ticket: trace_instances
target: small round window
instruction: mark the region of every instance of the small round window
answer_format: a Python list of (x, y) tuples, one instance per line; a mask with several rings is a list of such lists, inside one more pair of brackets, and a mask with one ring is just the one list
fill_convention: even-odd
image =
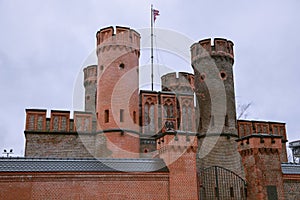
[(122, 62), (119, 66), (119, 69), (124, 69), (125, 68), (125, 64), (123, 63)]
[(221, 72), (220, 73), (220, 77), (223, 81), (224, 80), (227, 78), (227, 74), (223, 71)]

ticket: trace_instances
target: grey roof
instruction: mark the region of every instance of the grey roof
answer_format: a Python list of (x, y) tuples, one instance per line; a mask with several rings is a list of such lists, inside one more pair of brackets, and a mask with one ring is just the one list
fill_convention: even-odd
[(282, 163), (281, 165), (282, 169), (282, 173), (285, 174), (300, 174), (300, 164), (290, 163)]
[(98, 159), (71, 159), (43, 158), (39, 159), (35, 158), (0, 158), (0, 172), (148, 172), (152, 171), (161, 172), (168, 172), (168, 169), (162, 159)]

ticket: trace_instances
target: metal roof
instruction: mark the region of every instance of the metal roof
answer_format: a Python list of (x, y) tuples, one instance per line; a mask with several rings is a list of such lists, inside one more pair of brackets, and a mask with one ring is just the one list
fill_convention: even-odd
[(107, 159), (103, 158), (99, 159), (68, 159), (46, 158), (13, 158), (0, 158), (0, 172), (149, 172), (153, 171), (158, 172), (167, 172), (169, 171), (166, 165), (162, 159)]
[(282, 163), (281, 165), (282, 169), (282, 173), (285, 174), (300, 174), (300, 164), (292, 163)]

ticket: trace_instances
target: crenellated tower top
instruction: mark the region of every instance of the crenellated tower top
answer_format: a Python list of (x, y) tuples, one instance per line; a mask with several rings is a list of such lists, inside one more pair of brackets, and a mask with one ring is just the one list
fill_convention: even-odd
[(127, 27), (116, 26), (116, 28), (115, 28), (111, 26), (109, 27), (103, 28), (98, 31), (96, 35), (97, 41), (97, 50), (100, 48), (112, 46), (121, 48), (126, 47), (132, 48), (132, 50), (136, 50), (139, 56), (140, 50), (140, 34), (134, 30)]
[(196, 60), (200, 57), (215, 57), (215, 56), (228, 58), (229, 59), (233, 62), (234, 62), (234, 54), (233, 47), (234, 45), (232, 41), (222, 38), (215, 38), (213, 41), (213, 46), (210, 38), (208, 39), (201, 40), (197, 43), (194, 43), (191, 47), (191, 53), (192, 61)]
[(176, 72), (172, 72), (164, 75), (161, 77), (162, 89), (162, 91), (172, 91), (176, 93), (193, 93), (194, 83), (194, 75), (190, 73), (184, 72), (179, 72), (177, 78)]

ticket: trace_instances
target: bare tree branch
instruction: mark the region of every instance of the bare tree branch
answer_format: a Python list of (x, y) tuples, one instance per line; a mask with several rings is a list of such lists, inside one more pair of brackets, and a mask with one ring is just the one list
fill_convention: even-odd
[(242, 118), (243, 116), (243, 118), (247, 118), (248, 112), (247, 112), (250, 107), (251, 107), (252, 103), (253, 102), (248, 102), (250, 103), (243, 104), (239, 104), (238, 107), (238, 113), (237, 111), (238, 116), (237, 118), (238, 120)]

